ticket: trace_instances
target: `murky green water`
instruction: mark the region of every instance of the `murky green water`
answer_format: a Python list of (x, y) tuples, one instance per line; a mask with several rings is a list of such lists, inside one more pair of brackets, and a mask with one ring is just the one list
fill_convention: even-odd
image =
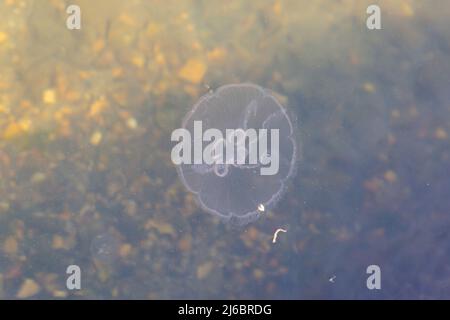
[[(81, 30), (66, 29), (66, 1), (42, 1), (0, 0), (0, 298), (82, 298), (169, 299), (256, 298), (275, 299), (329, 298), (450, 298), (449, 240), (450, 216), (450, 41), (449, 4), (445, 1), (378, 1), (382, 16), (382, 30), (366, 29), (366, 8), (372, 1), (139, 1), (71, 1), (81, 7)], [(253, 83), (272, 90), (297, 121), (302, 152), (296, 174), (279, 204), (248, 225), (235, 227), (203, 211), (183, 185), (170, 158), (172, 131), (181, 126), (182, 119), (203, 94), (229, 83)], [(76, 264), (81, 269), (82, 289), (71, 291), (66, 288), (67, 266)], [(381, 267), (382, 290), (368, 290), (366, 267), (374, 264)], [(273, 244), (272, 236), (279, 227), (285, 229)]]

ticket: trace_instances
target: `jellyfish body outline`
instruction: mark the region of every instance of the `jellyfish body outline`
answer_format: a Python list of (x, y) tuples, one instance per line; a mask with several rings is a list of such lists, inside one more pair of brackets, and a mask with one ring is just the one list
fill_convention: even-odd
[[(296, 174), (296, 163), (299, 157), (299, 146), (296, 140), (297, 136), (297, 128), (293, 122), (292, 117), (284, 107), (279, 103), (270, 90), (262, 88), (256, 85), (248, 83), (242, 84), (232, 84), (221, 86), (217, 90), (209, 92), (200, 98), (190, 111), (186, 115), (182, 123), (183, 128), (187, 127), (189, 121), (195, 121), (195, 115), (200, 118), (207, 113), (208, 109), (207, 105), (216, 99), (220, 99), (222, 94), (234, 89), (245, 90), (249, 89), (255, 91), (255, 96), (242, 108), (243, 118), (238, 126), (237, 130), (246, 130), (250, 128), (252, 119), (256, 117), (258, 110), (258, 101), (263, 101), (268, 98), (270, 103), (278, 108), (265, 117), (260, 127), (268, 129), (273, 122), (279, 117), (284, 119), (287, 124), (287, 128), (282, 129), (288, 130), (288, 134), (284, 138), (288, 140), (291, 146), (292, 150), (288, 165), (288, 170), (283, 177), (279, 178), (279, 189), (269, 197), (260, 202), (252, 200), (254, 209), (242, 214), (233, 211), (225, 212), (216, 207), (205, 204), (202, 198), (202, 190), (204, 182), (200, 182), (200, 185), (196, 187), (189, 182), (183, 169), (183, 165), (176, 166), (178, 173), (185, 187), (194, 195), (202, 209), (219, 217), (227, 221), (235, 220), (237, 224), (245, 224), (258, 218), (260, 214), (258, 207), (271, 208), (280, 200), (286, 188), (287, 181)], [(191, 165), (190, 169), (197, 174), (206, 175), (213, 173), (219, 178), (223, 178), (227, 176), (233, 168), (240, 170), (248, 170), (255, 173), (261, 166), (261, 162), (256, 164), (241, 164), (233, 163), (225, 168), (218, 168), (217, 164), (209, 165)], [(225, 194), (229, 201), (230, 193)], [(207, 117), (205, 123), (209, 126)]]

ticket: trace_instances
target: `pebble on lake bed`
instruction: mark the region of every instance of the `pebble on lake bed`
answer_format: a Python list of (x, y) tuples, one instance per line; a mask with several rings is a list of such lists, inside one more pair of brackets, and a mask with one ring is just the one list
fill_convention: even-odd
[(92, 145), (96, 146), (101, 142), (102, 138), (102, 133), (98, 131), (95, 132), (91, 135), (90, 142)]
[(40, 291), (40, 287), (38, 283), (32, 279), (27, 278), (29, 279), (25, 279), (20, 288), (16, 296), (16, 297), (20, 299), (24, 299), (29, 298), (35, 295)]
[(48, 89), (44, 91), (42, 95), (42, 99), (45, 104), (49, 104), (50, 105), (55, 103), (56, 101), (56, 94), (55, 90), (51, 89)]
[(206, 66), (201, 60), (197, 59), (191, 59), (186, 62), (186, 63), (180, 70), (178, 74), (181, 79), (197, 84), (201, 82), (206, 72)]

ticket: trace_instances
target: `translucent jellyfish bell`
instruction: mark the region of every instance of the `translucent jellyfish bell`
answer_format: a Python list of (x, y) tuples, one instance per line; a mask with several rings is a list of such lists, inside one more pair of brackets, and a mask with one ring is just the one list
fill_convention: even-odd
[[(250, 84), (225, 85), (215, 91), (207, 94), (201, 98), (187, 115), (183, 123), (183, 128), (190, 132), (191, 143), (194, 147), (194, 139), (198, 139), (194, 133), (195, 122), (202, 121), (202, 133), (209, 129), (219, 129), (223, 136), (223, 141), (236, 148), (234, 153), (238, 154), (238, 148), (242, 153), (241, 160), (245, 158), (246, 163), (231, 162), (225, 155), (223, 163), (215, 162), (211, 164), (182, 164), (178, 166), (178, 171), (183, 184), (197, 196), (199, 202), (203, 209), (226, 220), (231, 220), (240, 225), (253, 221), (261, 215), (261, 208), (267, 209), (273, 207), (280, 199), (286, 187), (287, 181), (294, 176), (298, 154), (298, 145), (296, 139), (296, 129), (293, 122), (286, 111), (276, 99), (271, 92), (258, 86)], [(226, 135), (227, 129), (233, 129), (239, 134), (249, 132), (251, 128), (258, 135), (249, 135), (243, 144), (237, 145), (229, 140)], [(274, 173), (267, 175), (262, 174), (262, 169), (267, 166), (268, 160), (275, 157), (274, 151), (278, 156), (278, 170)], [(277, 129), (278, 135), (278, 148), (272, 148), (272, 133), (271, 129)], [(267, 138), (267, 144), (266, 151), (258, 144), (263, 138)], [(251, 151), (257, 150), (256, 163), (251, 161)], [(209, 143), (202, 141), (203, 148)], [(267, 136), (258, 134), (265, 131)]]

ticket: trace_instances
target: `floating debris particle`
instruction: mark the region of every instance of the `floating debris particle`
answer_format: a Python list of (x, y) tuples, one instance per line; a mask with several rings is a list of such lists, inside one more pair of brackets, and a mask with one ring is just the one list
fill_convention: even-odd
[(329, 277), (329, 282), (334, 283), (336, 278), (336, 277), (334, 274), (330, 279)]
[(25, 279), (20, 288), (16, 296), (18, 298), (23, 299), (31, 297), (38, 293), (40, 291), (40, 287), (38, 283), (32, 279), (27, 278), (29, 279)]
[(265, 206), (263, 204), (259, 204), (257, 210), (258, 208), (258, 212), (263, 213), (265, 210)]
[(287, 230), (280, 228), (276, 230), (273, 236), (273, 238), (272, 242), (275, 243), (276, 243), (278, 235), (279, 232), (283, 232), (286, 233), (287, 231)]
[(213, 91), (210, 85), (209, 85), (205, 83), (204, 86), (208, 91), (209, 93), (213, 93)]

